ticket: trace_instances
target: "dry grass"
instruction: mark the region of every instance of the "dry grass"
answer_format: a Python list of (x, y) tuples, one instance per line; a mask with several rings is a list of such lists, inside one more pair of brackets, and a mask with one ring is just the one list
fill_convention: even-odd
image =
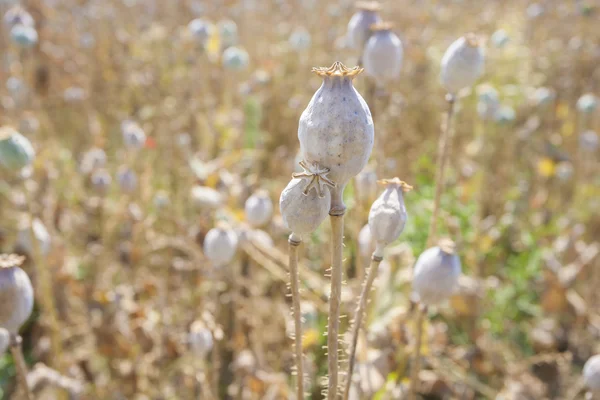
[[(23, 215), (38, 216), (53, 239), (50, 251), (24, 267), (32, 279), (37, 297), (35, 314), (21, 332), (27, 363), (41, 362), (62, 374), (35, 385), (36, 396), (51, 395), (64, 381), (79, 391), (71, 394), (82, 399), (289, 399), (295, 392), (292, 303), (288, 295), (287, 232), (277, 211), (264, 230), (272, 243), (249, 228), (243, 214), (245, 200), (257, 189), (267, 189), (275, 204), (296, 166), (298, 118), (321, 81), (310, 69), (338, 60), (352, 66), (359, 56), (339, 45), (354, 7), (351, 2), (286, 1), (30, 0), (22, 1), (36, 20), (40, 42), (36, 47), (23, 50), (12, 44), (3, 25), (0, 46), (0, 125), (15, 125), (33, 144), (38, 154), (29, 175), (22, 177), (0, 168), (0, 251), (34, 255), (18, 236)], [(354, 81), (374, 112), (376, 142), (370, 167), (382, 177), (399, 176), (416, 187), (406, 201), (410, 220), (398, 243), (390, 248), (380, 267), (367, 320), (357, 346), (355, 398), (401, 399), (408, 382), (414, 328), (410, 300), (410, 271), (415, 258), (425, 247), (435, 194), (436, 150), (446, 103), (438, 79), (440, 58), (451, 41), (468, 31), (487, 36), (486, 74), (478, 83), (489, 83), (499, 91), (502, 104), (514, 108), (516, 118), (503, 121), (483, 120), (477, 113), (477, 88), (458, 97), (453, 118), (454, 136), (446, 171), (446, 189), (440, 199), (438, 236), (449, 235), (457, 242), (465, 276), (449, 304), (430, 311), (423, 330), (420, 394), (437, 399), (489, 398), (501, 392), (514, 399), (584, 398), (578, 382), (584, 362), (599, 350), (600, 219), (599, 150), (581, 145), (580, 134), (587, 129), (600, 130), (600, 107), (588, 115), (577, 111), (576, 102), (585, 92), (600, 95), (600, 31), (596, 25), (600, 9), (591, 2), (548, 1), (544, 15), (528, 18), (525, 1), (384, 1), (381, 13), (403, 40), (405, 56), (400, 79), (380, 92), (363, 74)], [(320, 400), (327, 373), (326, 338), (331, 248), (329, 223), (325, 223), (299, 247), (300, 296), (302, 300), (304, 372), (307, 397)], [(346, 190), (343, 273), (339, 326), (341, 339), (348, 330), (366, 266), (357, 241), (375, 193), (351, 183)], [(226, 18), (237, 22), (240, 46), (251, 56), (248, 68), (234, 72), (221, 66), (219, 35), (212, 36), (204, 50), (189, 35), (187, 25), (196, 15), (215, 23)], [(203, 238), (219, 219), (227, 219), (241, 236), (237, 256), (228, 265), (215, 268), (202, 252)], [(114, 178), (105, 192), (99, 192), (81, 166), (86, 152), (101, 147), (108, 157), (104, 169)], [(206, 359), (199, 359), (187, 343), (190, 326), (199, 319), (211, 330), (215, 344)], [(125, 119), (135, 119), (148, 135), (143, 149), (125, 148), (120, 126)], [(0, 385), (5, 398), (17, 398), (13, 359), (7, 355), (0, 359)], [(195, 184), (217, 189), (223, 199), (215, 206), (199, 204), (189, 194)], [(135, 190), (126, 192), (117, 185), (117, 171), (126, 165), (138, 174)], [(295, 51), (287, 38), (299, 27), (311, 33), (309, 48)], [(555, 94), (546, 105), (536, 105), (534, 91), (545, 86)], [(511, 40), (499, 49), (490, 37), (502, 27)], [(345, 362), (348, 341), (342, 341), (339, 356)], [(338, 387), (344, 384), (346, 365), (340, 366)]]

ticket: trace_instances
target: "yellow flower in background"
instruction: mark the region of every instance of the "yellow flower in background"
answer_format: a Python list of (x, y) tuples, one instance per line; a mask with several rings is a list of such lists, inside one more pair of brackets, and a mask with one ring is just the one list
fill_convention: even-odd
[(320, 338), (320, 335), (317, 329), (312, 328), (307, 330), (306, 330), (303, 335), (303, 340), (302, 347), (305, 349), (311, 347), (315, 345), (319, 342)]
[(557, 107), (556, 110), (556, 114), (559, 120), (566, 120), (568, 117), (570, 112), (569, 107), (566, 103), (561, 102)]
[(206, 52), (211, 61), (215, 62), (219, 59), (220, 55), (221, 46), (221, 42), (218, 30), (214, 30), (211, 34), (207, 42), (206, 47)]
[(556, 168), (556, 164), (552, 159), (548, 158), (544, 158), (539, 161), (537, 166), (538, 172), (540, 175), (547, 178), (555, 175)]

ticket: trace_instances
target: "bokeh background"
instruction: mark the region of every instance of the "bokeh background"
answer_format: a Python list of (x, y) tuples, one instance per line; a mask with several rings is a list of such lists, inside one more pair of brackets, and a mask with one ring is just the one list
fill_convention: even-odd
[[(34, 18), (37, 40), (28, 32), (16, 35), (5, 17), (0, 36), (0, 125), (12, 125), (32, 142), (37, 154), (34, 165), (18, 173), (0, 169), (0, 251), (30, 255), (25, 266), (36, 291), (36, 312), (22, 330), (27, 361), (35, 372), (42, 363), (58, 373), (44, 375), (35, 389), (41, 398), (122, 399), (209, 399), (205, 387), (218, 388), (218, 399), (293, 399), (291, 320), (287, 283), (287, 231), (278, 212), (278, 197), (298, 164), (297, 120), (322, 80), (310, 70), (339, 60), (353, 67), (360, 55), (346, 45), (346, 26), (355, 9), (353, 1), (83, 0), (21, 0), (22, 7)], [(399, 80), (378, 88), (365, 72), (354, 80), (374, 114), (376, 142), (370, 165), (346, 188), (345, 277), (342, 314), (352, 314), (372, 248), (367, 234), (360, 235), (373, 200), (380, 194), (375, 180), (397, 176), (415, 186), (405, 197), (410, 220), (399, 241), (386, 252), (358, 353), (359, 399), (402, 399), (414, 339), (410, 300), (410, 273), (416, 257), (424, 250), (433, 202), (436, 148), (446, 104), (439, 76), (441, 56), (454, 39), (472, 31), (486, 41), (486, 70), (476, 86), (460, 93), (453, 125), (454, 135), (441, 209), (440, 232), (456, 240), (464, 273), (457, 294), (446, 304), (431, 311), (423, 339), (422, 397), (430, 399), (584, 399), (580, 372), (587, 358), (600, 351), (600, 158), (598, 132), (600, 128), (600, 4), (595, 1), (421, 1), (383, 1), (380, 13), (403, 42), (404, 57)], [(319, 399), (326, 370), (325, 338), (329, 259), (329, 225), (324, 223), (300, 248), (305, 351), (312, 399)], [(204, 236), (219, 221), (225, 221), (237, 232), (239, 243), (234, 261), (217, 269), (202, 252)], [(248, 197), (258, 189), (266, 190), (276, 209), (271, 220), (259, 229), (249, 224), (243, 208)], [(18, 398), (12, 357), (0, 357), (0, 387), (4, 398)], [(0, 0), (2, 16), (19, 2)], [(32, 218), (39, 246), (33, 246), (28, 233)], [(342, 333), (347, 331), (349, 318), (343, 318)]]

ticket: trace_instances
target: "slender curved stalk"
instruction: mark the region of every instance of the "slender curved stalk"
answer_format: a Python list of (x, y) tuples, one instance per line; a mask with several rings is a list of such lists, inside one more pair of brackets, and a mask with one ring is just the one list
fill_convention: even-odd
[(450, 153), (451, 145), (451, 125), (454, 112), (455, 99), (453, 95), (447, 93), (446, 100), (448, 104), (448, 108), (446, 120), (443, 126), (442, 131), (438, 144), (438, 152), (436, 162), (437, 166), (435, 178), (435, 193), (433, 210), (429, 228), (427, 244), (428, 248), (432, 246), (436, 238), (437, 232), (437, 223), (441, 198), (444, 187), (445, 169)]
[(338, 340), (342, 279), (342, 270), (344, 217), (345, 209), (333, 209), (330, 213), (330, 219), (332, 231), (332, 248), (331, 287), (329, 305), (328, 330), (328, 352), (328, 376), (329, 374), (327, 396), (328, 400), (333, 400), (337, 399), (338, 387)]
[(289, 245), (289, 262), (290, 280), (292, 296), (294, 323), (295, 357), (296, 355), (297, 389), (297, 400), (302, 400), (304, 397), (304, 383), (302, 333), (300, 297), (299, 286), (298, 261), (298, 247), (301, 243), (301, 239), (292, 233), (288, 239)]
[(13, 357), (16, 368), (17, 378), (21, 387), (22, 394), (26, 400), (33, 400), (33, 396), (29, 388), (28, 381), (27, 382), (28, 371), (27, 367), (22, 351), (22, 340), (20, 336), (13, 337), (13, 342), (10, 349)]
[(426, 306), (418, 306), (416, 311), (417, 315), (416, 322), (416, 334), (414, 352), (413, 364), (411, 368), (410, 390), (409, 393), (408, 400), (416, 400), (416, 396), (418, 391), (419, 381), (419, 376), (421, 361), (421, 347), (422, 343), (423, 327), (424, 317), (427, 310)]
[(362, 321), (365, 313), (370, 292), (380, 264), (383, 258), (374, 254), (373, 253), (371, 260), (371, 264), (364, 283), (358, 305), (355, 313), (354, 320), (349, 358), (349, 364), (346, 379), (343, 399), (348, 400), (349, 394), (355, 362), (355, 358), (358, 339)]
[(34, 219), (33, 206), (33, 202), (26, 188), (30, 218), (29, 225), (29, 230), (32, 253), (31, 255), (36, 274), (36, 284), (40, 286), (40, 291), (42, 302), (40, 303), (46, 306), (42, 308), (47, 314), (50, 333), (50, 341), (52, 356), (56, 369), (62, 372), (62, 344), (60, 334), (59, 320), (53, 290), (54, 284), (44, 256), (41, 251), (39, 241), (35, 234), (33, 226)]

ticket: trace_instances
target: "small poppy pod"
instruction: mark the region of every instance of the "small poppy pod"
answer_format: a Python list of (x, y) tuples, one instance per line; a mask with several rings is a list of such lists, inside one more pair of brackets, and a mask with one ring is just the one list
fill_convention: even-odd
[(11, 337), (10, 333), (7, 329), (0, 327), (0, 356), (4, 355), (8, 349), (11, 343)]
[(267, 191), (259, 190), (248, 198), (245, 203), (245, 211), (246, 219), (250, 225), (257, 228), (267, 224), (271, 219), (273, 212), (273, 203)]
[(107, 160), (107, 156), (104, 150), (100, 148), (92, 148), (84, 154), (81, 161), (80, 167), (81, 173), (88, 174), (95, 170), (99, 168), (103, 168), (106, 164)]
[(376, 2), (358, 2), (356, 5), (357, 10), (348, 23), (347, 32), (347, 44), (356, 51), (362, 52), (371, 34), (370, 27), (375, 24), (381, 22), (381, 18), (378, 13), (380, 10), (380, 5)]
[(301, 51), (305, 50), (309, 48), (311, 43), (311, 36), (309, 32), (304, 28), (296, 28), (291, 34), (288, 41), (291, 47), (296, 51)]
[(222, 63), (225, 69), (233, 71), (240, 71), (246, 69), (249, 63), (249, 56), (247, 52), (243, 49), (238, 47), (229, 47), (223, 52), (222, 59)]
[(146, 135), (144, 131), (139, 124), (131, 120), (124, 120), (121, 125), (121, 130), (123, 137), (124, 142), (126, 147), (134, 149), (139, 149), (143, 148), (146, 142)]
[(222, 20), (218, 22), (218, 27), (219, 37), (221, 41), (223, 48), (227, 47), (234, 46), (238, 43), (238, 28), (236, 23), (232, 20)]
[(122, 191), (128, 193), (134, 192), (137, 186), (138, 179), (136, 173), (131, 168), (127, 167), (120, 167), (117, 173), (117, 181)]
[(197, 208), (206, 209), (215, 209), (219, 207), (223, 201), (223, 197), (220, 192), (212, 188), (205, 186), (199, 186), (194, 186), (191, 190), (191, 194), (192, 202)]
[(200, 18), (198, 18), (191, 21), (188, 25), (188, 29), (192, 37), (199, 43), (204, 46), (212, 34), (214, 29), (213, 25), (210, 22)]
[[(51, 248), (51, 237), (47, 229), (41, 220), (35, 217), (31, 223), (31, 227), (34, 233), (35, 239), (38, 243), (39, 249), (42, 255), (48, 255)], [(33, 249), (31, 239), (30, 220), (22, 220), (18, 231), (16, 243), (19, 248), (29, 254), (33, 254)]]
[(192, 323), (188, 337), (188, 341), (192, 351), (197, 357), (201, 358), (205, 358), (212, 349), (214, 342), (212, 332), (206, 326), (202, 321), (198, 320)]
[(472, 86), (479, 77), (483, 74), (484, 68), (484, 50), (477, 36), (473, 34), (468, 34), (465, 36), (461, 37), (452, 43), (445, 53), (441, 62), (441, 81), (448, 93), (455, 95), (462, 89)]
[(391, 30), (392, 25), (388, 23), (377, 23), (370, 28), (372, 33), (365, 46), (363, 57), (364, 68), (367, 74), (375, 79), (379, 85), (383, 85), (388, 82), (395, 80), (399, 77), (403, 59), (403, 48), (402, 43), (397, 35)]
[(329, 212), (331, 200), (331, 196), (329, 188), (335, 187), (335, 183), (326, 177), (329, 170), (325, 168), (321, 168), (318, 164), (309, 164), (303, 161), (300, 164), (305, 172), (292, 174), (293, 178), (282, 192), (280, 198), (280, 209), (285, 226), (296, 234), (301, 236), (314, 232), (327, 216)]
[(580, 112), (585, 113), (591, 113), (595, 111), (598, 106), (598, 99), (593, 93), (588, 93), (583, 95), (578, 99), (577, 104), (577, 108)]
[(315, 163), (324, 168), (329, 169), (330, 179), (337, 184), (331, 190), (331, 209), (345, 209), (342, 198), (345, 185), (364, 168), (370, 156), (374, 140), (374, 128), (372, 116), (368, 106), (362, 97), (354, 87), (352, 81), (363, 69), (358, 67), (348, 68), (339, 62), (335, 62), (330, 68), (313, 68), (313, 72), (323, 78), (323, 83), (313, 96), (300, 118), (298, 131), (298, 135), (303, 160), (310, 164)]
[(29, 26), (33, 27), (36, 23), (30, 13), (20, 6), (19, 5), (15, 5), (8, 10), (5, 14), (3, 19), (6, 26), (10, 29), (17, 25)]
[(25, 258), (14, 255), (0, 255), (0, 326), (9, 331), (9, 333), (16, 335), (21, 327), (29, 318), (33, 310), (34, 296), (33, 290), (30, 279), (20, 266)]
[(382, 180), (378, 182), (386, 187), (383, 192), (375, 201), (370, 210), (368, 222), (372, 236), (376, 243), (375, 255), (382, 257), (384, 248), (391, 243), (398, 239), (404, 228), (408, 217), (404, 202), (403, 193), (410, 191), (412, 187), (398, 178)]
[(444, 238), (439, 245), (426, 250), (420, 255), (415, 264), (412, 288), (421, 303), (428, 305), (438, 304), (449, 298), (453, 293), (461, 273), (461, 265), (459, 257), (455, 253), (455, 244), (450, 240)]
[(112, 182), (112, 178), (108, 172), (104, 169), (100, 169), (93, 171), (90, 177), (91, 187), (97, 192), (101, 194), (105, 194), (108, 190)]
[(595, 355), (588, 359), (584, 366), (583, 371), (583, 376), (585, 385), (590, 389), (596, 391), (600, 391), (600, 355)]
[(214, 228), (208, 231), (204, 239), (203, 250), (204, 248), (204, 255), (217, 267), (225, 265), (232, 261), (236, 253), (238, 245), (238, 238), (236, 232), (224, 223), (220, 223)]
[(13, 128), (8, 126), (0, 127), (0, 164), (11, 171), (18, 171), (32, 163), (35, 157), (35, 152), (31, 143), (26, 137), (22, 135)]
[(38, 34), (35, 27), (21, 24), (17, 24), (11, 28), (10, 35), (12, 41), (18, 46), (24, 48), (29, 48), (34, 46), (38, 41)]
[(376, 197), (378, 189), (377, 186), (377, 181), (378, 181), (376, 173), (368, 168), (363, 169), (360, 173), (356, 175), (355, 180), (354, 187), (356, 191), (359, 198), (364, 201), (372, 200)]

